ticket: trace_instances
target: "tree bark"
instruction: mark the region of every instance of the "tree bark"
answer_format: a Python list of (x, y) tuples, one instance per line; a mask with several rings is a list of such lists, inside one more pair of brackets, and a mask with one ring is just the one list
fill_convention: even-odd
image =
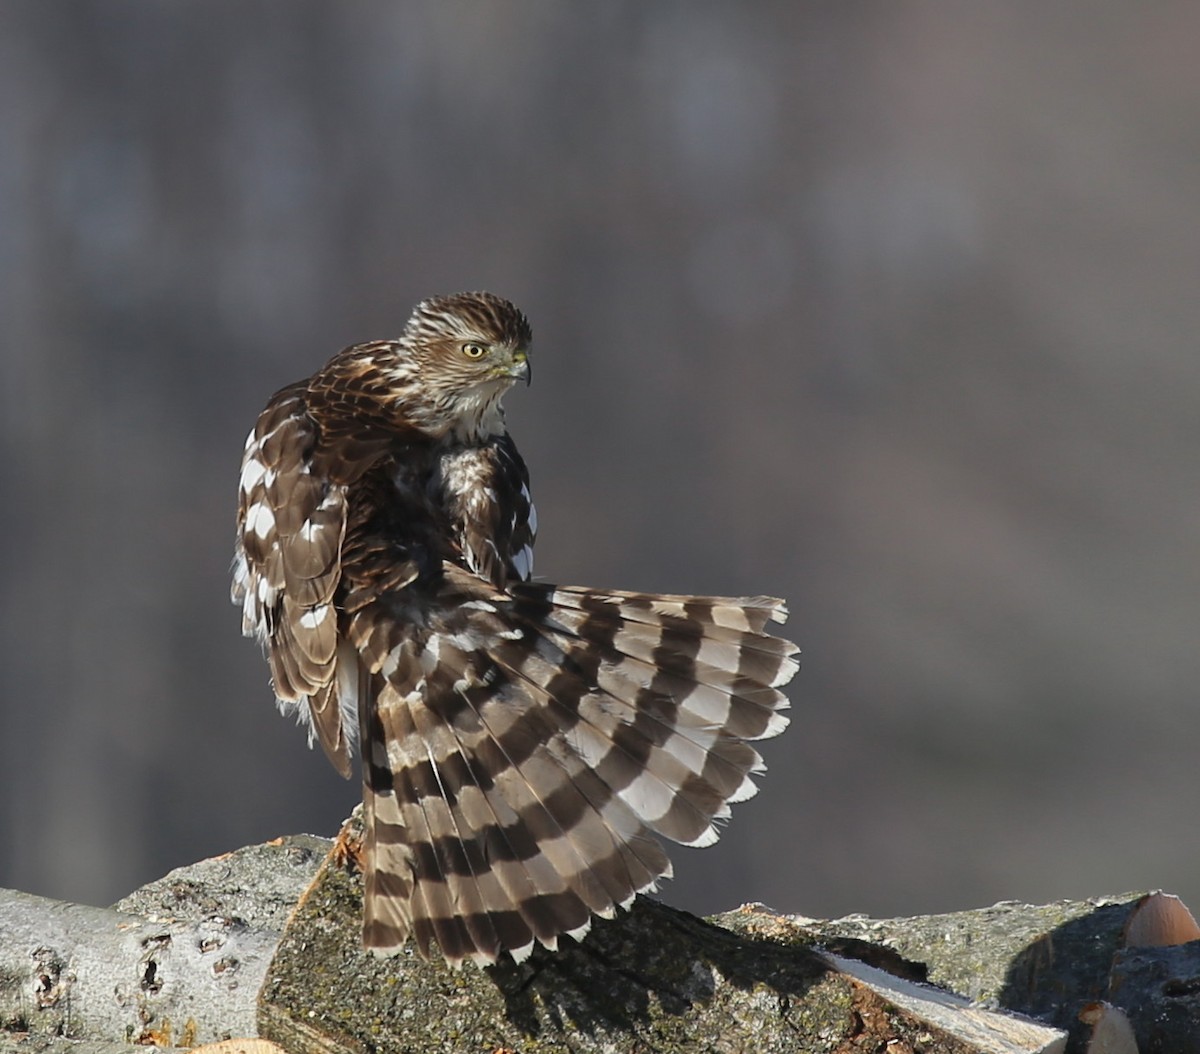
[[(254, 847), (174, 871), (109, 909), (63, 903), (12, 891), (0, 893), (0, 1042), (23, 1034), (20, 1051), (71, 1049), (86, 1054), (106, 1054), (111, 1045), (141, 1044), (191, 1046), (211, 1040), (256, 1035), (255, 1001), (289, 912), (318, 869), (330, 842), (308, 836), (297, 836)], [(85, 1040), (99, 1047), (73, 1047), (68, 1040)]]

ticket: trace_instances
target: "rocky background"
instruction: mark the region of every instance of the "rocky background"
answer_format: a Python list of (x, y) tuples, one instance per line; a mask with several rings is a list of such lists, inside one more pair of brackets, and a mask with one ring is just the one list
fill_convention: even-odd
[(770, 774), (715, 849), (680, 853), (667, 901), (705, 913), (753, 899), (812, 916), (898, 915), (1161, 886), (1200, 902), (1200, 856), (1195, 843), (1199, 598), (1200, 222), (1200, 8), (1188, 3), (836, 4), (333, 2), (309, 0), (3, 0), (0, 20), (0, 886), (104, 905), (178, 864), (290, 831), (331, 834), (358, 798), (272, 709), (265, 666), (226, 600), (236, 473), (244, 435), (267, 396), (351, 341), (395, 334), (419, 297), (485, 287), (518, 301), (535, 325), (535, 385), (510, 398), (510, 423), (532, 469), (542, 528), (537, 570), (548, 579), (647, 590), (785, 594), (804, 655), (791, 730), (765, 748)]

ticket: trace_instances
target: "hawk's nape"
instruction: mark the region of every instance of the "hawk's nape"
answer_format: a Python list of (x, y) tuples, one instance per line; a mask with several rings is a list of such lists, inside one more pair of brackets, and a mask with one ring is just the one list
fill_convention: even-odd
[(234, 590), (246, 630), (265, 645), (280, 706), (297, 710), (340, 771), (348, 772), (348, 742), (360, 737), (366, 822), (364, 942), (377, 952), (396, 952), (411, 936), (422, 954), (487, 963), (585, 933), (593, 916), (608, 916), (671, 873), (659, 837), (690, 845), (710, 845), (731, 804), (751, 796), (763, 762), (751, 743), (785, 728), (783, 686), (797, 670), (796, 646), (765, 631), (787, 613), (777, 599), (662, 596), (553, 586), (529, 581), (536, 524), (525, 466), (504, 425), (499, 399), (515, 380), (528, 376), (529, 324), (511, 304), (489, 294), (459, 294), (420, 303), (401, 338), (346, 348), (309, 380), (284, 388), (268, 405), (247, 442), (241, 480)]

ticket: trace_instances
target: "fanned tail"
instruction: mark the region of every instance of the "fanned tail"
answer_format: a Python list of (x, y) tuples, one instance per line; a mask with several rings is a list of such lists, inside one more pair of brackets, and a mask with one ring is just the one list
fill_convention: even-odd
[(787, 618), (783, 601), (768, 597), (726, 598), (621, 593), (522, 583), (501, 594), (467, 574), (448, 569), (445, 586), (420, 633), (399, 625), (385, 599), (361, 609), (350, 621), (350, 636), (369, 666), (363, 722), (365, 800), (369, 809), (364, 943), (379, 952), (394, 952), (411, 935), (424, 956), (434, 944), (449, 961), (493, 962), (506, 951), (519, 961), (538, 943), (554, 949), (559, 935), (583, 936), (593, 915), (608, 916), (670, 874), (670, 863), (655, 835), (689, 845), (711, 845), (732, 803), (751, 797), (763, 760), (749, 742), (777, 735), (787, 724), (782, 688), (798, 669), (796, 645), (766, 632), (766, 624)]

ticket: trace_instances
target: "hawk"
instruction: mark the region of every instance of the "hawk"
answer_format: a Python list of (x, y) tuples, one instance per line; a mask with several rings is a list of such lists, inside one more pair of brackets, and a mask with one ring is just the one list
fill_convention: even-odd
[(311, 377), (272, 396), (247, 439), (241, 469), (232, 597), (242, 610), (244, 632), (264, 645), (280, 710), (295, 712), (341, 774), (349, 777), (355, 740), (361, 757), (364, 806), (364, 945), (382, 954), (397, 953), (411, 936), (425, 958), (436, 948), (449, 962), (493, 963), (506, 953), (519, 962), (539, 943), (553, 950), (562, 935), (581, 938), (594, 916), (609, 917), (672, 873), (659, 837), (695, 847), (713, 843), (731, 804), (752, 796), (762, 759), (748, 742), (776, 735), (785, 727), (783, 686), (797, 670), (796, 646), (764, 631), (787, 616), (782, 600), (641, 594), (552, 585), (531, 579), (536, 520), (526, 466), (506, 428), (500, 399), (517, 380), (529, 381), (531, 330), (521, 311), (489, 293), (464, 293), (422, 301), (398, 338), (358, 344), (339, 352)]

